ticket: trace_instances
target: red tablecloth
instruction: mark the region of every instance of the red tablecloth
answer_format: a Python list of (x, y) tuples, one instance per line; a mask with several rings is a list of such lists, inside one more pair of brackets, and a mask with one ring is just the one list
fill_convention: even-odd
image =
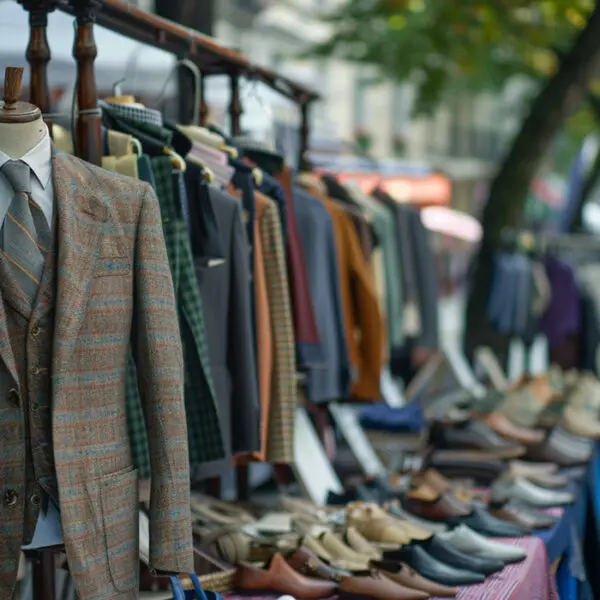
[(528, 537), (518, 539), (500, 540), (506, 543), (513, 544), (526, 550), (528, 556), (523, 562), (505, 567), (502, 571), (487, 578), (483, 584), (462, 588), (457, 596), (458, 600), (559, 600), (554, 577), (550, 567), (544, 544), (538, 537)]

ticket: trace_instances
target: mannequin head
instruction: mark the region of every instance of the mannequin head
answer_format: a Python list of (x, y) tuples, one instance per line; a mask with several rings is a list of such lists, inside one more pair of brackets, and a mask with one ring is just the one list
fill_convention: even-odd
[(24, 69), (20, 67), (7, 67), (5, 72), (3, 104), (0, 109), (0, 149), (11, 158), (20, 158), (39, 143), (48, 133), (48, 129), (43, 121), (41, 112), (39, 108), (31, 104), (19, 101), (21, 93), (22, 79)]

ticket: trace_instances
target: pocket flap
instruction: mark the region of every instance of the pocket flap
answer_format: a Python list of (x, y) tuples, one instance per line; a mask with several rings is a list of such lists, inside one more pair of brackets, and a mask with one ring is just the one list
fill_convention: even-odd
[(130, 469), (102, 478), (100, 490), (103, 521), (108, 562), (113, 583), (116, 589), (121, 592), (129, 591), (137, 585), (137, 578), (139, 554), (138, 475), (137, 469)]

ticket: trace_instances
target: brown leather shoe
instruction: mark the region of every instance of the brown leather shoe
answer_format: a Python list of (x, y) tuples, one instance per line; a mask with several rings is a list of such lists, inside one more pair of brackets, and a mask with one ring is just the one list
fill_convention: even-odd
[(411, 513), (422, 518), (433, 521), (444, 521), (452, 517), (466, 516), (472, 512), (471, 507), (467, 504), (461, 501), (450, 493), (439, 494), (426, 485), (422, 485), (408, 493), (404, 503), (404, 508)]
[(246, 564), (238, 566), (234, 584), (237, 589), (245, 591), (266, 591), (289, 595), (299, 599), (316, 600), (333, 596), (337, 591), (338, 587), (335, 582), (309, 578), (295, 571), (280, 554), (274, 554), (268, 569), (262, 569)]
[(459, 589), (453, 587), (442, 585), (425, 578), (416, 571), (404, 563), (398, 563), (391, 561), (372, 562), (372, 565), (393, 581), (401, 585), (414, 589), (423, 591), (434, 597), (455, 597)]
[(514, 523), (520, 526), (530, 530), (547, 529), (551, 528), (556, 524), (555, 520), (541, 512), (524, 510), (517, 506), (508, 503), (500, 508), (490, 508), (489, 511), (493, 516), (508, 522)]
[(449, 479), (442, 474), (437, 470), (433, 468), (429, 468), (412, 476), (411, 483), (417, 486), (425, 483), (440, 493), (452, 493), (460, 500), (468, 504), (474, 500), (475, 494), (470, 490), (465, 487), (456, 485)]
[(542, 430), (530, 429), (514, 424), (504, 415), (498, 412), (494, 412), (485, 417), (484, 422), (494, 431), (504, 438), (520, 444), (529, 445), (541, 443), (545, 437), (545, 432)]
[(286, 558), (287, 563), (297, 572), (309, 577), (339, 583), (342, 576), (346, 574), (345, 572), (331, 567), (318, 558), (314, 553), (305, 547), (301, 547)]
[(386, 581), (386, 578), (369, 573), (361, 576), (354, 576), (332, 569), (321, 561), (312, 553), (305, 548), (301, 548), (288, 557), (287, 562), (294, 570), (307, 576), (333, 582), (339, 585), (340, 592), (355, 596), (363, 596), (383, 600), (423, 600), (430, 598), (428, 594), (414, 595), (416, 588), (405, 587), (392, 581)]
[(428, 600), (431, 596), (426, 592), (406, 587), (394, 581), (378, 572), (375, 572), (369, 577), (342, 576), (339, 587), (341, 597), (345, 594), (378, 600)]

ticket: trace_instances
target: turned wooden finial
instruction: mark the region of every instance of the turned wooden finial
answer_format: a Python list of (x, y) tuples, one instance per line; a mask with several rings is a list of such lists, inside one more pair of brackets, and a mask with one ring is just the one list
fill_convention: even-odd
[(23, 73), (24, 69), (21, 67), (7, 67), (5, 71), (3, 105), (0, 111), (0, 123), (25, 123), (34, 121), (42, 117), (40, 109), (31, 104), (19, 101), (21, 94)]

